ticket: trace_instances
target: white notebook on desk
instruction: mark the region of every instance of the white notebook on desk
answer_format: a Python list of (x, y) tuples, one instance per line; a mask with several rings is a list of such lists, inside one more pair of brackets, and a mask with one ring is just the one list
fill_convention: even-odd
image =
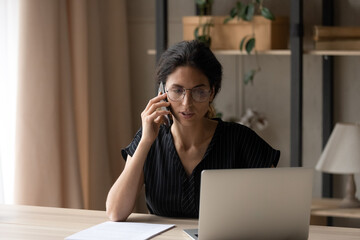
[(76, 233), (66, 238), (65, 240), (120, 240), (141, 240), (148, 239), (169, 229), (175, 226), (171, 224), (152, 224), (144, 223), (122, 222), (113, 222), (109, 221), (94, 226)]
[(301, 168), (268, 168), (266, 169), (239, 169), (217, 170), (203, 170), (201, 180), (199, 224), (199, 229), (185, 229), (184, 231), (194, 239), (251, 239), (255, 240), (272, 239), (283, 240), (281, 239), (303, 240), (308, 239), (312, 193), (312, 186), (313, 170)]

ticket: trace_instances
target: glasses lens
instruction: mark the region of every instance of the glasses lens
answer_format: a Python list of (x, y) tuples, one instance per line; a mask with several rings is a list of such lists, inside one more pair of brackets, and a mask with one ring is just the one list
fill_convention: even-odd
[(174, 87), (168, 90), (168, 97), (173, 101), (180, 101), (183, 97), (184, 93), (184, 89), (180, 87)]
[[(202, 87), (199, 87), (191, 89), (191, 92), (193, 100), (197, 102), (203, 102), (207, 101), (211, 93), (212, 92), (208, 89)], [(181, 87), (172, 87), (167, 91), (168, 95), (168, 98), (173, 101), (181, 101), (185, 95), (186, 89), (185, 89)]]
[(199, 102), (202, 102), (207, 101), (210, 95), (210, 90), (209, 90), (205, 88), (200, 87), (198, 88), (193, 88), (192, 91), (192, 97), (195, 101)]

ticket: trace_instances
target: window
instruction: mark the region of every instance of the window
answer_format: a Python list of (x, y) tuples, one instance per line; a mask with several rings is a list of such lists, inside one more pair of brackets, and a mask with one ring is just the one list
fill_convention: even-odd
[(15, 148), (15, 135), (16, 113), (16, 102), (17, 80), (17, 66), (18, 44), (18, 15), (19, 0), (0, 0), (0, 81), (0, 203), (13, 203), (14, 183)]

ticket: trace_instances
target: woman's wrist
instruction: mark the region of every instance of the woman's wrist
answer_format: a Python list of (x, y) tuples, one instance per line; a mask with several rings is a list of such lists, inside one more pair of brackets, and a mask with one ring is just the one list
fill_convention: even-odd
[(141, 138), (139, 144), (137, 148), (141, 148), (140, 149), (146, 150), (147, 153), (150, 149), (152, 144), (153, 144), (154, 140), (143, 138)]

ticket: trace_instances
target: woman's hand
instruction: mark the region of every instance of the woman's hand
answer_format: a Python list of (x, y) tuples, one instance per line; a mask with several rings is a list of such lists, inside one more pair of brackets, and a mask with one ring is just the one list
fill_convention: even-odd
[(150, 149), (158, 134), (160, 126), (164, 120), (164, 115), (169, 114), (169, 111), (159, 109), (162, 107), (169, 107), (170, 103), (164, 101), (168, 95), (162, 94), (150, 100), (145, 109), (141, 114), (142, 122), (142, 136), (137, 148), (132, 157), (128, 156), (124, 169), (110, 190), (106, 202), (106, 210), (107, 214), (112, 221), (125, 221), (131, 213), (134, 207), (138, 193), (144, 184), (144, 175), (143, 171), (144, 167), (144, 163), (146, 159)]
[(152, 144), (155, 140), (158, 134), (160, 126), (164, 121), (165, 115), (170, 114), (170, 112), (169, 111), (160, 109), (162, 107), (169, 107), (171, 103), (161, 100), (165, 100), (167, 96), (166, 92), (165, 94), (160, 94), (156, 97), (150, 100), (145, 109), (141, 114), (142, 122), (142, 139), (140, 140), (148, 142)]
[(144, 175), (143, 170), (145, 161), (152, 144), (156, 138), (158, 134), (160, 126), (164, 120), (164, 115), (169, 114), (169, 111), (159, 109), (162, 107), (169, 107), (170, 103), (164, 101), (168, 95), (162, 94), (150, 100), (145, 109), (141, 114), (142, 122), (142, 135), (141, 140), (133, 156), (128, 156), (125, 167), (121, 174), (108, 193), (106, 204), (106, 211), (109, 217), (113, 221), (125, 221), (132, 211), (134, 207), (137, 195), (144, 183)]

